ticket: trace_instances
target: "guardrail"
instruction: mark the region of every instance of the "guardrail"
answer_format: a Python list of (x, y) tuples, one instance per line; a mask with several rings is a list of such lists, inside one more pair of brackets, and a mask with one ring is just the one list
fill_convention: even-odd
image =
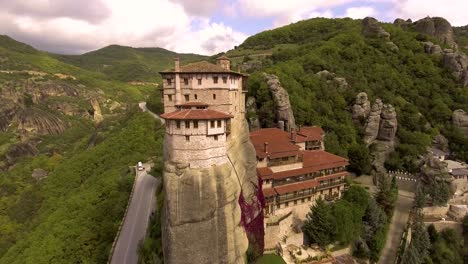
[(122, 219), (119, 225), (119, 227), (113, 242), (112, 245), (109, 255), (107, 263), (110, 264), (112, 260), (113, 255), (117, 242), (121, 232), (122, 227), (128, 212), (130, 204), (131, 201), (133, 196), (136, 184), (138, 177), (138, 169), (137, 171), (135, 166), (130, 167), (135, 169), (135, 175), (136, 173), (135, 179), (133, 183), (132, 189), (128, 200), (127, 203), (123, 218)]

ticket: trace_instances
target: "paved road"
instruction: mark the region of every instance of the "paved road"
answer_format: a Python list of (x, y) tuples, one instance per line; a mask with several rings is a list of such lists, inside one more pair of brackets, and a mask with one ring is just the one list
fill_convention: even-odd
[(138, 255), (137, 251), (139, 242), (144, 239), (149, 222), (150, 214), (155, 211), (156, 200), (155, 193), (158, 183), (157, 179), (150, 175), (145, 171), (137, 172), (135, 189), (129, 206), (127, 214), (125, 219), (111, 259), (111, 264), (136, 264), (138, 261)]
[(379, 262), (379, 264), (394, 264), (397, 254), (398, 249), (403, 232), (409, 217), (409, 213), (413, 204), (414, 194), (409, 192), (404, 191), (400, 191), (397, 200), (396, 205), (388, 233), (387, 238), (386, 244), (382, 252)]
[(163, 119), (156, 114), (147, 109), (146, 104), (146, 102), (140, 102), (139, 105), (140, 109), (144, 112), (148, 112), (150, 114), (155, 118), (157, 119), (163, 124), (165, 123), (164, 119)]

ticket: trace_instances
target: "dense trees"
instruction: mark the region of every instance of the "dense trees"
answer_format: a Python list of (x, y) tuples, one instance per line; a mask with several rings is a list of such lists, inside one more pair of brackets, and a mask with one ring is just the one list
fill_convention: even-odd
[[(428, 252), (430, 245), (430, 236), (428, 232), (425, 227), (425, 225), (422, 219), (423, 216), (418, 214), (416, 217), (415, 221), (412, 226), (411, 240), (410, 244), (406, 250), (401, 261), (402, 264), (419, 264), (427, 262)], [(435, 230), (432, 225), (432, 230), (437, 233)]]
[(445, 229), (438, 233), (431, 225), (428, 229), (431, 244), (429, 250), (429, 256), (425, 259), (425, 263), (432, 264), (459, 264), (466, 263), (463, 259), (463, 239), (457, 234), (455, 230), (451, 229)]
[[(364, 38), (361, 34), (361, 21), (346, 19), (328, 19), (318, 18), (300, 22), (277, 29), (263, 32), (249, 38), (236, 51), (243, 49), (273, 49), (272, 58), (264, 60), (264, 65), (270, 65), (264, 71), (278, 75), (283, 87), (288, 91), (297, 123), (304, 125), (320, 125), (327, 131), (326, 148), (333, 153), (349, 157), (352, 163), (351, 168), (357, 172), (367, 172), (366, 155), (356, 145), (363, 147), (359, 128), (352, 123), (349, 108), (353, 104), (356, 94), (363, 91), (368, 93), (371, 102), (376, 98), (380, 98), (386, 103), (392, 104), (396, 108), (399, 124), (397, 134), (400, 141), (386, 165), (390, 169), (398, 169), (415, 172), (419, 169), (417, 161), (419, 156), (425, 152), (433, 137), (440, 132), (448, 138), (452, 149), (458, 158), (468, 160), (468, 140), (462, 136), (461, 132), (451, 126), (451, 111), (461, 108), (468, 111), (468, 90), (464, 89), (454, 79), (448, 70), (442, 67), (438, 57), (424, 53), (423, 44), (416, 39), (417, 33), (388, 24), (383, 25), (392, 36), (392, 40), (399, 48), (398, 52), (392, 52), (382, 40)], [(257, 97), (257, 106), (260, 110), (262, 126), (271, 126), (274, 121), (271, 109), (275, 108), (259, 75), (254, 72), (249, 81), (249, 95)], [(322, 79), (314, 73), (322, 70), (327, 70), (347, 79), (349, 87), (343, 88), (333, 81)]]

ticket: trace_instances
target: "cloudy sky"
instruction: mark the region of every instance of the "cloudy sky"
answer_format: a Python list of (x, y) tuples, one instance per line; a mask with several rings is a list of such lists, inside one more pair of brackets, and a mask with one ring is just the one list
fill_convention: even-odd
[(417, 19), (427, 16), (444, 16), (455, 26), (468, 25), (468, 0), (362, 0), (358, 1), (352, 0), (0, 0), (0, 34), (5, 34), (40, 49), (65, 54), (78, 54), (97, 49), (110, 44), (117, 44), (138, 47), (161, 47), (179, 52), (190, 52), (209, 55), (228, 50), (241, 43), (250, 35), (269, 29), (312, 17), (340, 17), (363, 18), (370, 15), (382, 21), (392, 22), (396, 17)]

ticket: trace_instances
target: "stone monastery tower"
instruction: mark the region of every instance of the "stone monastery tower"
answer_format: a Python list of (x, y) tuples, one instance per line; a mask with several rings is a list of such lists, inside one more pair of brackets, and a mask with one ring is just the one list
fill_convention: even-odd
[(186, 162), (190, 168), (204, 168), (227, 162), (226, 144), (231, 132), (232, 122), (239, 122), (239, 119), (244, 119), (245, 107), (245, 76), (241, 73), (230, 70), (230, 60), (226, 57), (219, 57), (216, 65), (205, 61), (180, 67), (178, 58), (175, 62), (175, 70), (161, 72), (163, 79), (164, 114), (160, 116), (166, 120), (165, 156), (168, 161)]
[(242, 212), (239, 203), (239, 196), (255, 209), (255, 215), (248, 216), (248, 222), (260, 215), (262, 209), (257, 197), (258, 188), (257, 183), (255, 150), (249, 139), (248, 127), (245, 116), (246, 75), (231, 70), (229, 58), (219, 57), (216, 64), (204, 61), (181, 66), (176, 58), (174, 69), (159, 72), (163, 79), (162, 95), (164, 104), (164, 113), (160, 116), (165, 119), (164, 162), (164, 188), (165, 200), (162, 215), (162, 226), (165, 263), (195, 263), (199, 264), (218, 263), (244, 263), (244, 257), (248, 246), (248, 242), (244, 226), (246, 221), (241, 221)]

